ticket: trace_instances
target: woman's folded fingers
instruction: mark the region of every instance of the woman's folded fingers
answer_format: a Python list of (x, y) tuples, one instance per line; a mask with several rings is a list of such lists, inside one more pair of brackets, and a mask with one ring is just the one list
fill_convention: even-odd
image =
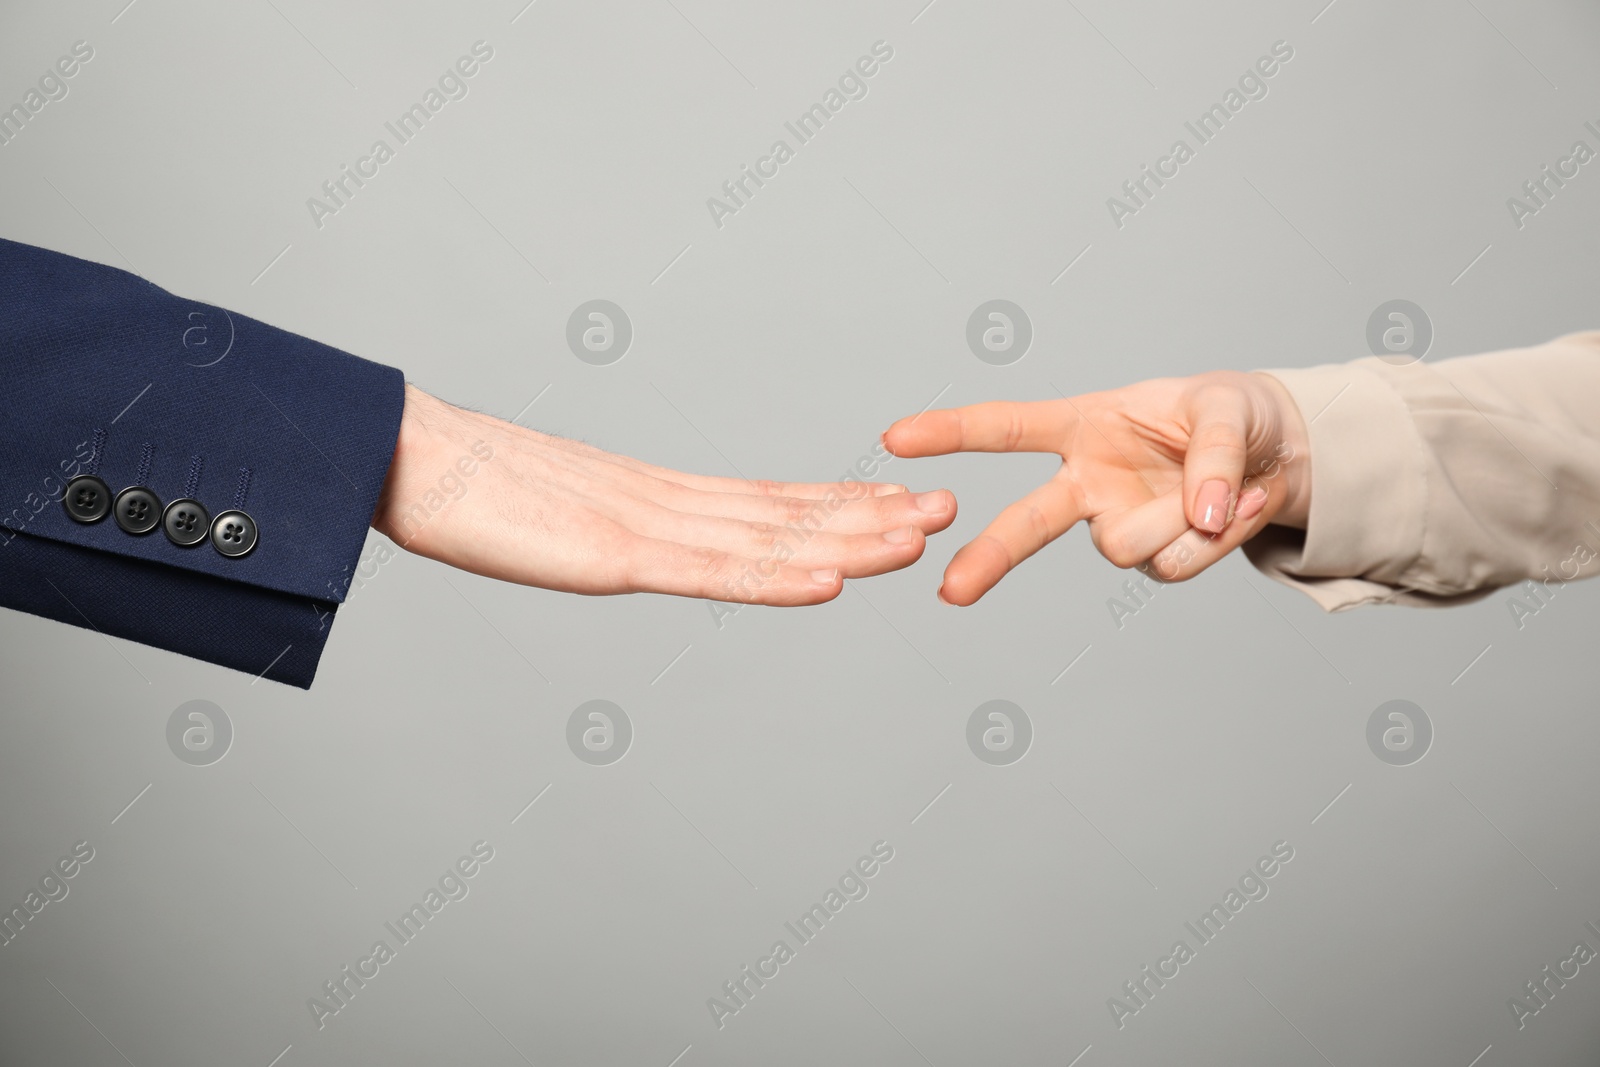
[(1178, 539), (1190, 526), (1184, 507), (1181, 486), (1135, 505), (1096, 516), (1089, 524), (1091, 537), (1097, 548), (1108, 561), (1121, 568), (1134, 568), (1144, 563)]
[(1258, 533), (1283, 504), (1282, 493), (1274, 501), (1268, 488), (1260, 485), (1246, 488), (1234, 504), (1231, 517), (1221, 532), (1215, 534), (1191, 528), (1152, 554), (1144, 569), (1152, 576), (1163, 582), (1186, 580), (1199, 574)]

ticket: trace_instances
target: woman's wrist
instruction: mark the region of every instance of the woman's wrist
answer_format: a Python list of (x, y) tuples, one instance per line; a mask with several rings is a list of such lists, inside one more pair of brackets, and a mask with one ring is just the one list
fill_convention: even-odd
[(1255, 372), (1264, 381), (1275, 411), (1280, 434), (1283, 457), (1281, 464), (1284, 479), (1283, 502), (1270, 519), (1273, 524), (1305, 530), (1308, 522), (1312, 487), (1311, 456), (1309, 426), (1297, 403), (1283, 383), (1268, 372)]

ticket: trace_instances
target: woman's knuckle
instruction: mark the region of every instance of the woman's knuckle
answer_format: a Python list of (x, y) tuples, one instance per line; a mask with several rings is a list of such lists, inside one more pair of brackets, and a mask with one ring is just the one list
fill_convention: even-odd
[(1027, 520), (1030, 532), (1036, 548), (1040, 548), (1050, 542), (1052, 536), (1050, 522), (1042, 510), (1036, 505), (1029, 505), (1027, 513)]
[(1134, 551), (1128, 533), (1120, 530), (1110, 530), (1102, 534), (1099, 539), (1099, 548), (1105, 558), (1119, 568), (1128, 569), (1141, 562)]
[(1025, 435), (1025, 426), (1021, 412), (1015, 408), (1008, 409), (1004, 434), (1003, 449), (1008, 452), (1016, 451), (1022, 443)]

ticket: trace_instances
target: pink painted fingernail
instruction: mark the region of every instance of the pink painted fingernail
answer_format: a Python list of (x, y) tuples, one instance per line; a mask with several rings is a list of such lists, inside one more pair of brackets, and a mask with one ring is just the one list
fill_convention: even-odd
[(1259, 513), (1268, 498), (1268, 494), (1265, 489), (1258, 486), (1246, 490), (1240, 497), (1236, 505), (1235, 518), (1239, 520), (1247, 520)]
[(828, 569), (824, 570), (815, 570), (811, 572), (811, 576), (814, 581), (819, 584), (831, 586), (836, 581), (838, 573), (836, 569)]
[(894, 544), (905, 544), (911, 542), (914, 537), (914, 530), (911, 526), (887, 531), (882, 535), (887, 542)]
[(949, 509), (948, 495), (941, 491), (918, 493), (913, 499), (913, 503), (917, 510), (923, 514), (935, 517), (944, 515)]
[(1220, 533), (1226, 525), (1228, 517), (1229, 487), (1225, 481), (1213, 479), (1203, 483), (1196, 498), (1197, 528), (1212, 533)]

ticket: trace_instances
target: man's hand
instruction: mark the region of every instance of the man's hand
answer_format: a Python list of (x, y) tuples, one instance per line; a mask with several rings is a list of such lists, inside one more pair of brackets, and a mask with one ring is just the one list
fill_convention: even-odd
[(959, 550), (947, 567), (939, 596), (948, 603), (970, 606), (1010, 570), (1083, 519), (1098, 550), (1120, 568), (1143, 567), (1162, 582), (1191, 578), (1272, 522), (1304, 528), (1310, 500), (1308, 433), (1305, 421), (1282, 383), (1263, 373), (1215, 372), (1182, 379), (1158, 379), (1068, 399), (1032, 402), (997, 402), (931, 412), (898, 421), (884, 435), (884, 444), (896, 457), (924, 457), (965, 451), (1057, 453), (1064, 462), (1052, 480), (1005, 509), (979, 537)]
[(397, 448), (371, 525), (408, 550), (468, 571), (507, 581), (584, 594), (656, 592), (742, 603), (800, 605), (827, 602), (842, 591), (842, 580), (905, 568), (921, 556), (927, 535), (946, 528), (956, 516), (955, 498), (947, 491), (910, 494), (903, 486), (867, 483), (808, 484), (759, 482), (678, 473), (450, 405), (408, 385)]

